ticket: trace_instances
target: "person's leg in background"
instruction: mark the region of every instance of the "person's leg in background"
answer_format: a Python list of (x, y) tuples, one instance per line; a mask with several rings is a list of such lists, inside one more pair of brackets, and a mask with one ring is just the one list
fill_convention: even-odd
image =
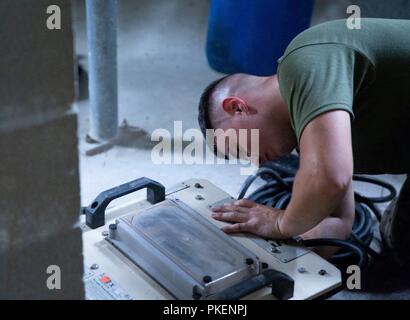
[(399, 194), (389, 205), (386, 209), (383, 215), (380, 226), (380, 231), (383, 242), (384, 250), (389, 258), (400, 267), (405, 268), (410, 268), (410, 178), (409, 180), (410, 175), (408, 174)]

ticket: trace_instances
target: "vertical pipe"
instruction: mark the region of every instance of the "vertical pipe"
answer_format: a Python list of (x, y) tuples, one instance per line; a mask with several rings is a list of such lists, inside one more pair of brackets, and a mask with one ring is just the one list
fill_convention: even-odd
[(90, 133), (91, 137), (97, 140), (108, 140), (113, 138), (117, 135), (118, 127), (118, 99), (117, 76), (117, 0), (86, 0), (87, 31), (88, 43), (89, 77), (90, 118)]

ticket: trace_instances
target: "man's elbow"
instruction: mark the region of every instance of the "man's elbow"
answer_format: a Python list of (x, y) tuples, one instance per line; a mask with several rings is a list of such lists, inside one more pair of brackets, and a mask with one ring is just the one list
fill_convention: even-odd
[(325, 174), (320, 177), (318, 182), (318, 186), (319, 192), (321, 192), (325, 195), (336, 200), (334, 201), (339, 201), (343, 198), (350, 187), (352, 182), (352, 174), (349, 170), (348, 172), (338, 172), (330, 174)]

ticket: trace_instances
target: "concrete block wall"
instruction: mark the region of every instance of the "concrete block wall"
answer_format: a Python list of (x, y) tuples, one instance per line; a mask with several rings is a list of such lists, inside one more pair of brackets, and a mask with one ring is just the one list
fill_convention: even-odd
[[(84, 292), (82, 280), (83, 269), (81, 232), (78, 226), (80, 200), (77, 141), (77, 117), (71, 110), (74, 94), (74, 72), (73, 39), (71, 17), (71, 2), (64, 0), (1, 0), (0, 37), (1, 41), (0, 52), (0, 299), (84, 299)], [(48, 15), (46, 11), (49, 5), (58, 5), (61, 10), (61, 30), (49, 30), (46, 26)], [(46, 268), (55, 264), (61, 269), (61, 289), (50, 290), (46, 285), (49, 276)]]

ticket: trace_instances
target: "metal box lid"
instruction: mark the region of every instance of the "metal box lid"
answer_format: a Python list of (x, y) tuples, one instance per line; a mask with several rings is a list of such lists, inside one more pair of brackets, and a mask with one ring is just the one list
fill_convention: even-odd
[(117, 229), (111, 233), (109, 240), (131, 259), (135, 263), (141, 267), (152, 277), (178, 298), (190, 299), (195, 291), (203, 297), (210, 296), (249, 278), (259, 273), (260, 269), (258, 258), (251, 252), (181, 201), (168, 199), (139, 213), (121, 218), (117, 221)]

